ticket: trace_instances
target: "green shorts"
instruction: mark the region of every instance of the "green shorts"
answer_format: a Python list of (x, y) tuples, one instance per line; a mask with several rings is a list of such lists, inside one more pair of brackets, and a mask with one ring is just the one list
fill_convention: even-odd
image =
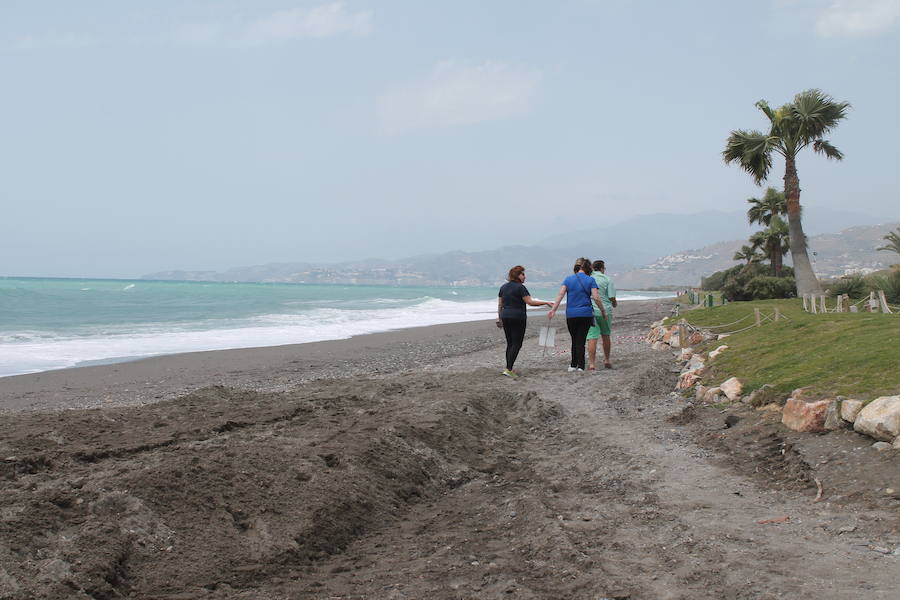
[[(613, 316), (611, 311), (607, 311), (607, 319), (603, 319), (602, 314), (595, 314), (595, 323), (589, 330), (587, 336), (587, 340), (596, 340), (602, 335), (611, 335), (611, 327)], [(599, 320), (600, 325), (595, 324)]]

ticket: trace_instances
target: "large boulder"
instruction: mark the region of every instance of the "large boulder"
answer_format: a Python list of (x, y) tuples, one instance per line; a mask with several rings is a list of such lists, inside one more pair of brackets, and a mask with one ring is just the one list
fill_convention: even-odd
[(847, 424), (841, 417), (841, 406), (843, 402), (842, 396), (828, 403), (824, 425), (825, 430), (832, 431), (844, 428)]
[(854, 423), (857, 417), (865, 404), (861, 400), (851, 399), (844, 399), (841, 403), (841, 415), (842, 419), (850, 423)]
[(703, 401), (706, 403), (719, 403), (722, 393), (722, 392), (720, 387), (711, 387), (706, 390), (703, 397)]
[(806, 398), (801, 388), (794, 392), (785, 405), (782, 414), (782, 423), (790, 429), (800, 432), (822, 432), (826, 430), (824, 426), (828, 407), (834, 400), (813, 400)]
[(743, 388), (743, 386), (739, 379), (735, 377), (731, 377), (719, 386), (728, 399), (733, 402), (740, 399)]
[(860, 411), (854, 423), (854, 429), (858, 432), (868, 435), (878, 440), (891, 442), (900, 435), (900, 395), (895, 396), (885, 396), (878, 398), (867, 405)]

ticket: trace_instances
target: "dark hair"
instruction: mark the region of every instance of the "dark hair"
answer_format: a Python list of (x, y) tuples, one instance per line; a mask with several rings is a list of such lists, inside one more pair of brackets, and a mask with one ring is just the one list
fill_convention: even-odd
[(516, 281), (521, 274), (524, 273), (525, 269), (522, 265), (518, 265), (511, 268), (508, 273), (507, 281)]
[(574, 267), (574, 271), (576, 274), (579, 270), (584, 272), (585, 274), (589, 275), (593, 272), (590, 259), (582, 257), (577, 259)]
[(605, 269), (605, 262), (602, 260), (595, 260), (592, 265), (594, 270), (601, 270)]

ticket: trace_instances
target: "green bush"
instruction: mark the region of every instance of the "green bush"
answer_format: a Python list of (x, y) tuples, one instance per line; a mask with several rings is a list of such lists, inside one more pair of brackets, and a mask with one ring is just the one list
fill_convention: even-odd
[(756, 276), (749, 280), (745, 287), (747, 293), (752, 300), (762, 300), (788, 298), (796, 296), (796, 283), (793, 277)]
[(869, 284), (872, 290), (884, 290), (887, 301), (891, 304), (900, 304), (900, 270), (893, 270), (885, 275), (874, 275), (870, 277)]
[(742, 301), (787, 298), (795, 297), (796, 284), (793, 275), (793, 270), (786, 267), (784, 268), (782, 277), (770, 277), (766, 266), (757, 264), (749, 264), (732, 268), (719, 273), (724, 273), (724, 282), (721, 288), (722, 295), (729, 301)]
[(827, 291), (830, 296), (837, 296), (845, 294), (852, 298), (861, 298), (868, 295), (869, 291), (869, 286), (865, 278), (858, 273), (843, 277), (829, 285)]

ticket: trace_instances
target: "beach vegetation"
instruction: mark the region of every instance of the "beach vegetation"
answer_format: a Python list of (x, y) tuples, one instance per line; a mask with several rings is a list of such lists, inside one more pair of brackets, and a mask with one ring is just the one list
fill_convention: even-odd
[(720, 291), (722, 296), (730, 302), (779, 298), (789, 298), (794, 296), (796, 287), (791, 267), (781, 266), (779, 270), (780, 277), (772, 276), (765, 265), (758, 263), (751, 263), (735, 266), (725, 270), (716, 272), (709, 276), (702, 279), (701, 284), (702, 289), (708, 291)]
[(732, 260), (744, 261), (748, 264), (761, 262), (766, 257), (759, 253), (757, 247), (755, 247), (752, 245), (743, 245), (740, 250), (735, 253)]
[(850, 298), (857, 299), (867, 297), (873, 292), (883, 291), (889, 304), (900, 304), (900, 269), (893, 268), (865, 275), (858, 273), (854, 273), (831, 281), (827, 287), (828, 296), (836, 296), (845, 294)]
[(896, 340), (900, 338), (900, 315), (878, 313), (839, 313), (813, 314), (803, 311), (801, 299), (782, 299), (747, 302), (736, 302), (721, 306), (687, 311), (680, 316), (697, 327), (719, 325), (745, 319), (734, 328), (739, 329), (752, 322), (755, 307), (763, 314), (772, 316), (776, 307), (787, 318), (774, 322), (764, 321), (762, 325), (734, 333), (721, 341), (709, 341), (694, 350), (710, 350), (723, 343), (730, 347), (710, 363), (704, 378), (704, 385), (717, 385), (732, 376), (738, 377), (744, 384), (744, 394), (749, 393), (765, 384), (772, 384), (785, 399), (795, 389), (803, 387), (821, 397), (847, 396), (863, 400), (900, 393), (900, 372), (897, 368)]
[(764, 250), (771, 266), (771, 276), (776, 277), (781, 277), (784, 256), (790, 248), (789, 239), (789, 233), (787, 225), (778, 215), (772, 215), (767, 228), (754, 234), (750, 237), (751, 247)]
[(798, 295), (821, 293), (822, 289), (812, 268), (808, 255), (806, 238), (802, 226), (800, 196), (800, 183), (797, 168), (797, 159), (800, 151), (808, 147), (830, 159), (841, 160), (843, 155), (825, 136), (845, 118), (851, 104), (837, 101), (817, 88), (797, 93), (792, 101), (773, 110), (764, 99), (755, 104), (769, 121), (768, 131), (748, 130), (732, 130), (728, 138), (722, 156), (727, 164), (736, 163), (751, 176), (759, 186), (767, 180), (773, 164), (773, 155), (780, 155), (785, 163), (783, 180), (787, 211), (790, 249), (795, 272)]

